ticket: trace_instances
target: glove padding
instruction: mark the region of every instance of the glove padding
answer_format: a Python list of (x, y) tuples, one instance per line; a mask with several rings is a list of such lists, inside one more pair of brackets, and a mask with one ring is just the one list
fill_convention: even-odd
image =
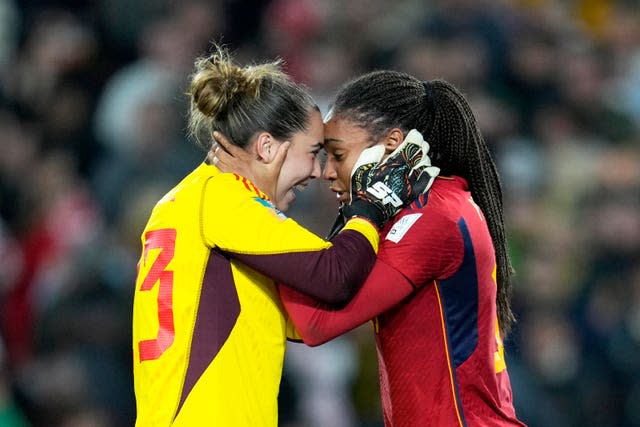
[(431, 187), (435, 178), (439, 173), (441, 169), (432, 165), (428, 155), (429, 145), (418, 131), (414, 129), (407, 134), (404, 140), (388, 157), (381, 161), (385, 151), (384, 146), (379, 144), (364, 150), (354, 165), (351, 175), (351, 203), (343, 207), (343, 214), (346, 219), (356, 216), (364, 217), (374, 223), (379, 229), (402, 209)]

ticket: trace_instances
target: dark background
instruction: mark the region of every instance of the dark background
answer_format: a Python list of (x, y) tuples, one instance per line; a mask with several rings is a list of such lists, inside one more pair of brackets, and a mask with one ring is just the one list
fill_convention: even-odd
[[(507, 357), (518, 416), (532, 427), (567, 426), (620, 427), (640, 426), (640, 17), (639, 1), (375, 0), (171, 1), (167, 0), (37, 1), (0, 0), (0, 426), (132, 426), (134, 418), (130, 325), (135, 267), (141, 249), (139, 237), (154, 202), (203, 159), (203, 153), (185, 138), (186, 88), (194, 59), (207, 51), (212, 40), (226, 44), (242, 64), (282, 57), (290, 74), (310, 87), (324, 112), (338, 86), (352, 76), (377, 68), (401, 69), (424, 79), (445, 78), (465, 91), (502, 174), (509, 245), (517, 272), (513, 304), (519, 323), (507, 342)], [(293, 344), (288, 351), (283, 382), (280, 417), (282, 426), (382, 426), (371, 325), (314, 350)], [(322, 235), (327, 231), (337, 206), (325, 183), (318, 182), (304, 193), (290, 215)]]

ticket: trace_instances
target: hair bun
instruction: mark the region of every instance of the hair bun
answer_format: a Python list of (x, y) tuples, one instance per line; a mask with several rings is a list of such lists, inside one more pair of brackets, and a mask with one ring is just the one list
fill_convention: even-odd
[(212, 55), (198, 60), (195, 64), (196, 70), (192, 78), (190, 94), (193, 103), (201, 113), (208, 117), (213, 117), (226, 113), (230, 105), (244, 100), (251, 101), (258, 97), (261, 80), (247, 69), (239, 67), (231, 61), (225, 52), (219, 51)]
[[(214, 44), (214, 49), (211, 54), (196, 60), (194, 72), (190, 77), (190, 88), (187, 94), (190, 100), (188, 131), (205, 149), (209, 149), (213, 130), (221, 131), (237, 145), (244, 146), (257, 129), (268, 130), (278, 137), (287, 137), (295, 131), (303, 129), (306, 124), (307, 113), (315, 104), (304, 88), (291, 81), (288, 75), (281, 69), (282, 60), (241, 67), (235, 63), (226, 49)], [(201, 137), (205, 137), (207, 142), (202, 144)]]

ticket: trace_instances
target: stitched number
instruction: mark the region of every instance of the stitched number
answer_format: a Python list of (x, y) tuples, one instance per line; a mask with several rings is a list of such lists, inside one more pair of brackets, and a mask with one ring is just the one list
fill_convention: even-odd
[[(501, 372), (506, 369), (506, 363), (504, 357), (504, 347), (500, 332), (500, 329), (497, 317), (496, 315), (495, 339), (496, 339), (497, 350), (494, 354), (494, 366), (496, 374)], [(496, 272), (496, 266), (494, 266), (492, 276), (494, 283), (497, 287)]]
[(497, 350), (494, 354), (494, 366), (496, 374), (501, 372), (506, 369), (506, 363), (504, 357), (504, 347), (502, 339), (500, 333), (499, 324), (496, 318), (496, 329), (495, 334), (497, 346)]
[(176, 233), (176, 229), (160, 229), (148, 231), (145, 235), (145, 244), (143, 258), (144, 265), (146, 265), (149, 250), (156, 249), (160, 250), (142, 283), (139, 290), (144, 292), (152, 290), (158, 282), (159, 287), (157, 301), (158, 321), (159, 325), (156, 339), (142, 340), (138, 342), (140, 362), (157, 359), (172, 345), (175, 336), (173, 314), (172, 290), (173, 286), (173, 271), (165, 270), (174, 256)]

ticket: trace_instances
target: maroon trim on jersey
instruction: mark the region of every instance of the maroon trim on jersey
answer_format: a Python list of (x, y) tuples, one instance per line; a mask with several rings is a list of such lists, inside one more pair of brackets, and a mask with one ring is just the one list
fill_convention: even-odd
[(351, 301), (343, 309), (335, 310), (330, 306), (319, 304), (313, 299), (285, 286), (278, 286), (281, 299), (305, 343), (310, 346), (316, 346), (324, 343), (368, 321), (395, 306), (413, 292), (413, 287), (403, 275), (392, 267), (383, 262), (378, 260), (362, 287)]
[(365, 280), (375, 261), (376, 255), (367, 238), (357, 231), (351, 230), (344, 230), (331, 240), (333, 247), (321, 250), (302, 252), (292, 252), (276, 254), (262, 254), (258, 255), (233, 253), (233, 256), (257, 271), (272, 278), (276, 282), (281, 283), (327, 304), (344, 304), (352, 298)]
[(229, 259), (216, 250), (211, 250), (203, 278), (196, 320), (192, 337), (189, 360), (181, 397), (176, 413), (176, 417), (184, 402), (197, 381), (216, 356), (230, 335), (240, 313), (240, 305), (232, 273)]

